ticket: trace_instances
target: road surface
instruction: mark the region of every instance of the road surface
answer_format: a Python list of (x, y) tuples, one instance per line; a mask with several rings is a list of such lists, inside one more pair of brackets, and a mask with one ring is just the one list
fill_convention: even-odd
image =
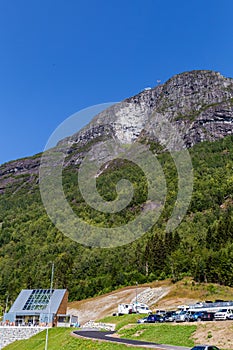
[(145, 347), (146, 348), (166, 350), (189, 350), (190, 348), (178, 346), (174, 346), (161, 344), (142, 341), (119, 338), (112, 336), (115, 332), (107, 331), (109, 332), (104, 332), (96, 330), (87, 330), (83, 329), (83, 330), (74, 331), (73, 334), (77, 336), (95, 340), (99, 340), (112, 342), (125, 344), (128, 345)]

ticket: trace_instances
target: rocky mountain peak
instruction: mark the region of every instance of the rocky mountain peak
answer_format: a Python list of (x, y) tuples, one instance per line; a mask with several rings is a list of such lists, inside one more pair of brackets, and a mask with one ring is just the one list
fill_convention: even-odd
[(233, 79), (223, 77), (220, 73), (207, 70), (194, 70), (194, 71), (182, 73), (174, 76), (166, 82), (151, 89), (147, 89), (132, 97), (128, 98), (121, 102), (109, 108), (98, 115), (84, 128), (68, 140), (72, 143), (85, 143), (92, 139), (102, 136), (110, 136), (118, 139), (119, 141), (128, 143), (137, 141), (141, 136), (156, 139), (156, 135), (153, 132), (153, 126), (163, 117), (179, 129), (184, 137), (184, 141), (187, 147), (192, 147), (195, 143), (207, 140), (214, 140), (233, 133)]
[[(146, 89), (138, 94), (112, 106), (100, 113), (85, 127), (73, 135), (59, 142), (59, 148), (68, 143), (70, 147), (66, 165), (79, 165), (85, 155), (85, 148), (88, 144), (113, 138), (122, 143), (132, 143), (138, 141), (160, 143), (161, 139), (158, 134), (159, 126), (166, 119), (182, 136), (185, 147), (191, 147), (197, 143), (207, 140), (212, 141), (222, 138), (233, 133), (233, 79), (224, 77), (220, 73), (208, 70), (194, 70), (173, 76), (169, 80), (150, 89)], [(4, 192), (5, 187), (12, 181), (22, 183), (18, 175), (28, 176), (29, 181), (38, 174), (40, 160), (39, 156), (11, 162), (0, 166), (0, 192)], [(163, 134), (164, 144), (169, 137), (170, 128)]]

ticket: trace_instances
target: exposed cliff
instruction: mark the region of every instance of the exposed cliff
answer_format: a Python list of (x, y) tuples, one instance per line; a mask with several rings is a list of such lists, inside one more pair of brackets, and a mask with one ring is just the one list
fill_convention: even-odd
[(233, 79), (224, 77), (219, 73), (211, 71), (191, 71), (174, 76), (165, 83), (152, 89), (143, 91), (137, 95), (127, 99), (120, 103), (111, 107), (98, 115), (83, 129), (68, 140), (72, 143), (84, 143), (88, 142), (92, 139), (109, 134), (117, 138), (122, 142), (134, 142), (143, 135), (148, 135), (149, 138), (157, 138), (153, 132), (155, 123), (158, 123), (160, 118), (164, 116), (167, 120), (181, 130), (187, 147), (190, 147), (197, 143), (205, 140), (209, 140), (213, 141), (221, 137), (227, 136), (233, 132)]
[[(164, 118), (181, 134), (186, 147), (191, 147), (195, 144), (206, 140), (213, 141), (233, 133), (233, 79), (223, 77), (219, 72), (203, 71), (186, 72), (174, 76), (166, 82), (151, 89), (147, 89), (111, 107), (97, 115), (87, 126), (73, 135), (59, 142), (59, 149), (68, 142), (70, 147), (66, 165), (74, 164), (79, 165), (89, 144), (100, 140), (113, 138), (125, 143), (131, 143), (136, 141), (161, 143), (159, 132), (159, 126)], [(27, 176), (27, 181), (31, 181), (37, 175), (40, 161), (38, 156), (6, 163), (0, 167), (0, 194), (11, 183), (21, 183), (20, 175)], [(163, 132), (164, 144), (169, 135), (170, 128), (167, 132)]]

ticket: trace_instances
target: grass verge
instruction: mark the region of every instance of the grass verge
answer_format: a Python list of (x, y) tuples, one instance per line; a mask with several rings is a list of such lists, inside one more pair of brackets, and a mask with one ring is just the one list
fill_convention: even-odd
[(132, 325), (126, 328), (121, 329), (118, 333), (122, 338), (134, 339), (139, 340), (154, 342), (164, 344), (192, 347), (194, 345), (194, 341), (191, 338), (197, 328), (196, 325), (190, 325), (156, 324), (140, 324), (136, 325)]
[(197, 329), (197, 325), (169, 324), (135, 324), (139, 318), (142, 318), (146, 315), (130, 314), (132, 315), (114, 316), (110, 316), (100, 320), (101, 322), (106, 323), (111, 323), (116, 324), (116, 329), (118, 333), (122, 338), (126, 338), (159, 343), (164, 344), (176, 345), (181, 346), (193, 346), (194, 342), (191, 337)]
[[(50, 330), (49, 331), (49, 338), (48, 349), (51, 350), (113, 350), (126, 350), (130, 349), (135, 350), (144, 350), (144, 348), (128, 347), (124, 345), (111, 343), (88, 340), (79, 338), (70, 337), (71, 329), (63, 328), (55, 328)], [(25, 340), (17, 341), (11, 344), (4, 348), (4, 350), (44, 350), (45, 346), (45, 331), (44, 331), (29, 339)]]

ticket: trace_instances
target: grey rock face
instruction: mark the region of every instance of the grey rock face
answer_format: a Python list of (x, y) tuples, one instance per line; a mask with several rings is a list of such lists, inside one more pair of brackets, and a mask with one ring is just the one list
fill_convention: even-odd
[[(57, 148), (61, 151), (65, 145), (69, 145), (68, 155), (65, 164), (78, 166), (87, 152), (88, 144), (111, 139), (117, 140), (121, 143), (132, 143), (138, 141), (151, 141), (162, 144), (163, 149), (168, 149), (184, 147), (191, 147), (197, 143), (207, 140), (214, 141), (229, 135), (233, 133), (233, 79), (224, 77), (218, 72), (201, 70), (182, 73), (174, 76), (166, 82), (149, 90), (145, 90), (107, 109), (99, 114), (84, 128), (72, 136), (60, 141)], [(37, 175), (40, 163), (40, 157), (34, 157), (15, 161), (0, 166), (0, 194), (13, 178), (15, 183), (17, 175), (30, 175), (29, 181)]]
[(3, 164), (0, 168), (0, 194), (5, 192), (5, 189), (12, 186), (14, 183), (19, 188), (27, 183), (34, 183), (37, 179), (38, 175), (38, 171), (40, 164), (40, 156), (26, 158), (13, 161)]
[(157, 127), (164, 118), (182, 134), (185, 146), (190, 147), (197, 143), (205, 140), (209, 140), (213, 141), (219, 138), (229, 135), (233, 132), (233, 79), (224, 77), (219, 73), (211, 71), (193, 71), (180, 74), (173, 77), (164, 84), (143, 92), (107, 109), (94, 118), (90, 124), (69, 139), (71, 143), (89, 142), (90, 138), (95, 138), (101, 136), (108, 136), (113, 137), (124, 143), (131, 143), (145, 137), (158, 142)]

